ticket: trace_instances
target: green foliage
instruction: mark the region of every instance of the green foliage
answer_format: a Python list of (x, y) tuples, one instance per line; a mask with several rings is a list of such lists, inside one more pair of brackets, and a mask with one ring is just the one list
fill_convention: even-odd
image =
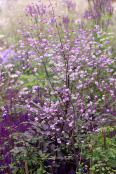
[[(83, 149), (82, 156), (85, 156), (87, 160), (91, 158), (93, 162), (92, 168), (95, 173), (95, 174), (100, 173), (102, 174), (106, 168), (109, 174), (110, 173), (114, 172), (114, 170), (116, 166), (115, 159), (116, 161), (116, 143), (115, 145), (116, 139), (116, 135), (112, 137), (109, 136), (109, 135), (111, 132), (116, 130), (116, 127), (113, 127), (109, 126), (107, 127), (103, 127), (97, 132), (92, 135), (90, 135), (90, 138), (85, 140), (85, 137), (84, 139), (86, 143), (82, 144), (81, 148)], [(106, 143), (106, 149), (104, 149), (104, 131), (105, 129)], [(89, 148), (91, 144), (92, 146), (92, 154)]]
[[(116, 168), (115, 159), (116, 161), (116, 136), (110, 137), (110, 132), (116, 131), (116, 127), (106, 126), (102, 127), (98, 132), (92, 132), (88, 129), (86, 133), (82, 127), (83, 125), (86, 126), (86, 122), (83, 118), (81, 121), (79, 119), (75, 121), (79, 123), (76, 129), (77, 133), (74, 134), (75, 141), (74, 144), (75, 149), (79, 151), (80, 161), (80, 166), (83, 170), (84, 165), (82, 161), (82, 157), (89, 165), (85, 167), (88, 168), (90, 164), (88, 162), (91, 158), (93, 163), (92, 168), (95, 174), (104, 174), (106, 169), (111, 174), (114, 172), (114, 168)], [(37, 140), (41, 142), (42, 136), (35, 137), (35, 134), (30, 138), (23, 139), (24, 134), (19, 136), (22, 136), (22, 140), (17, 141), (17, 133), (13, 133), (9, 136), (15, 140), (14, 145), (16, 147), (12, 153), (13, 154), (12, 163), (10, 164), (10, 168), (13, 169), (13, 174), (17, 173), (21, 174), (25, 172), (24, 165), (20, 167), (20, 164), (25, 162), (25, 159), (27, 159), (30, 174), (31, 173), (38, 174), (45, 173), (45, 169), (44, 162), (50, 157), (50, 153), (47, 154), (43, 152), (41, 146), (37, 147), (38, 146), (33, 147), (29, 144), (36, 144)], [(16, 70), (19, 70), (24, 73), (18, 77), (15, 81), (18, 85), (16, 86), (20, 89), (19, 92), (25, 92), (23, 88), (27, 88), (32, 94), (32, 87), (38, 85), (39, 85), (40, 89), (43, 89), (49, 86), (47, 76), (44, 71), (44, 67), (42, 65), (36, 72), (32, 69), (38, 68), (37, 63), (32, 60), (29, 56), (25, 62), (26, 63), (28, 62), (32, 64), (30, 69), (23, 70), (20, 62), (19, 61), (15, 67)], [(55, 146), (54, 152), (66, 151), (68, 153), (72, 148), (71, 137), (68, 133), (64, 133), (62, 139), (63, 140), (67, 138), (67, 143), (62, 143), (60, 148)], [(95, 82), (91, 82), (90, 86), (90, 89), (94, 91), (94, 94), (91, 94), (91, 99), (93, 99), (93, 95), (97, 94), (98, 98), (102, 100), (102, 98), (105, 92), (103, 91), (98, 91), (94, 83)], [(49, 71), (54, 65), (53, 63), (49, 64), (49, 58), (46, 56), (45, 61), (47, 69), (51, 82), (55, 84), (52, 78), (53, 74)], [(93, 32), (93, 36), (98, 44), (103, 43), (107, 36), (102, 33), (100, 38)], [(90, 101), (86, 97), (87, 94), (90, 93), (89, 88), (83, 89), (83, 98), (87, 106)], [(59, 99), (57, 95), (50, 94), (51, 90), (52, 89), (48, 89), (49, 97), (50, 101), (58, 101)], [(4, 74), (5, 80), (5, 84), (7, 88), (10, 85), (9, 81), (11, 80), (6, 73)], [(96, 112), (99, 108), (99, 106), (105, 106), (106, 103), (97, 101), (94, 103), (96, 106)], [(91, 69), (87, 69), (88, 74), (88, 78), (92, 76), (93, 73), (96, 73), (96, 68)], [(106, 79), (106, 72), (104, 68), (100, 77), (100, 81)], [(71, 32), (68, 33), (68, 38), (71, 40), (72, 44), (70, 48), (71, 50), (74, 46)], [(101, 56), (105, 52), (106, 46), (102, 46), (101, 53), (98, 55)], [(58, 88), (62, 86), (62, 81), (56, 79)], [(94, 25), (90, 23), (86, 33), (89, 33), (89, 29), (93, 28)], [(65, 157), (74, 157), (72, 151)], [(75, 84), (73, 84), (72, 89), (76, 94), (77, 89), (75, 88)], [(23, 109), (17, 109), (17, 113), (21, 110), (23, 114), (27, 110)], [(45, 32), (48, 28), (42, 25), (42, 30)], [(0, 98), (4, 103), (9, 102), (9, 100)], [(63, 33), (61, 37), (62, 39), (62, 45), (65, 41)], [(116, 102), (111, 102), (113, 103), (109, 104), (110, 107), (115, 106)], [(20, 104), (23, 100), (25, 95), (24, 93), (20, 100)], [(22, 142), (23, 146), (22, 148), (16, 146)], [(10, 109), (9, 114), (12, 114), (12, 119), (14, 111)], [(1, 89), (1, 94), (6, 92), (5, 89)], [(48, 38), (46, 37), (48, 41), (54, 40), (54, 38)], [(81, 78), (80, 76), (80, 80), (84, 82), (85, 77)], [(38, 155), (37, 152), (41, 149), (41, 154)], [(36, 30), (36, 34), (40, 34), (40, 31)], [(102, 23), (104, 15), (99, 22)], [(4, 119), (1, 115), (0, 122)], [(53, 47), (49, 52), (50, 54), (53, 50)], [(87, 66), (84, 62), (82, 66)], [(33, 164), (37, 168), (32, 168)], [(96, 44), (94, 49), (98, 48)], [(110, 56), (108, 52), (105, 55)], [(98, 54), (94, 53), (96, 57), (96, 59)], [(41, 41), (40, 37), (36, 38)], [(103, 138), (105, 133), (106, 139)], [(6, 140), (5, 144), (8, 145), (8, 143)], [(102, 43), (101, 43), (100, 39), (103, 39)], [(23, 85), (19, 84), (23, 81)], [(35, 94), (33, 94), (33, 98), (35, 98)], [(0, 104), (1, 108), (4, 104)], [(69, 59), (67, 55), (66, 60)], [(110, 116), (107, 113), (106, 116)], [(104, 121), (104, 125), (108, 125), (105, 123)], [(77, 170), (75, 174), (78, 174)], [(15, 72), (13, 70), (12, 74)], [(11, 128), (8, 127), (7, 130)], [(106, 143), (106, 148), (104, 147)], [(6, 167), (5, 165), (2, 169)], [(89, 149), (92, 148), (92, 151)], [(99, 75), (97, 78), (99, 79)], [(15, 83), (13, 84), (15, 87)], [(82, 70), (84, 69), (79, 69)], [(102, 113), (101, 116), (102, 118)], [(75, 30), (76, 33), (76, 29)]]

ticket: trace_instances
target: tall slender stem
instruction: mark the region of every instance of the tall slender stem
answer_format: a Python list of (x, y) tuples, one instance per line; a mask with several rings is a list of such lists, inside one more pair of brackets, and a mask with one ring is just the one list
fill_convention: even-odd
[(25, 159), (25, 173), (28, 174), (29, 174), (28, 171), (28, 166), (27, 159)]
[[(92, 174), (92, 156), (90, 159), (90, 174)], [(90, 146), (90, 153), (92, 154), (93, 153), (92, 146), (91, 144)]]

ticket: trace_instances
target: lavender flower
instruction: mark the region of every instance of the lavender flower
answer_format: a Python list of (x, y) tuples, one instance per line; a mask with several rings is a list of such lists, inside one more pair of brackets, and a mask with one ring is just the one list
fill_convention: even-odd
[(0, 53), (0, 58), (2, 63), (9, 63), (13, 58), (16, 62), (16, 55), (15, 51), (8, 49), (4, 50), (6, 51)]
[[(93, 21), (94, 21), (95, 24), (99, 25), (103, 28), (105, 29), (106, 28), (111, 24), (111, 21), (110, 16), (114, 15), (113, 14), (113, 6), (112, 6), (110, 1), (108, 0), (92, 0), (92, 2), (88, 1), (90, 5), (89, 4), (88, 10), (86, 10), (84, 14), (84, 18), (89, 19)], [(107, 19), (106, 17), (107, 14)]]

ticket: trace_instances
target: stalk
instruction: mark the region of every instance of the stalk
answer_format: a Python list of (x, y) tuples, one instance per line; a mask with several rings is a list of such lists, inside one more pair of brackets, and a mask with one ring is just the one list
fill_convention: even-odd
[(79, 174), (82, 174), (82, 171), (79, 167)]
[[(90, 174), (94, 173), (92, 171), (92, 158), (90, 158)], [(90, 146), (90, 153), (92, 154), (93, 153), (92, 146), (91, 144)]]
[(28, 171), (28, 166), (27, 159), (25, 159), (25, 173), (28, 174), (29, 174)]
[[(104, 131), (104, 148), (106, 152), (106, 138), (105, 129)], [(107, 174), (107, 170), (105, 165), (105, 174)]]

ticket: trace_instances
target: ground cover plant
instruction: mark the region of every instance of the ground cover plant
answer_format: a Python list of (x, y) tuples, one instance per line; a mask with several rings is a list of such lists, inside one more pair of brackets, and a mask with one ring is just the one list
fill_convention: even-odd
[[(115, 69), (116, 57), (112, 56), (112, 51), (108, 36), (107, 30), (103, 27), (101, 19), (104, 11), (100, 11), (100, 18), (94, 21), (89, 25), (78, 21), (77, 23), (68, 16), (57, 16), (55, 9), (51, 1), (45, 6), (40, 0), (37, 4), (32, 4), (26, 8), (26, 15), (30, 25), (27, 27), (20, 22), (22, 29), (17, 31), (21, 36), (17, 51), (13, 56), (14, 63), (6, 62), (1, 66), (0, 81), (1, 115), (0, 130), (1, 137), (0, 142), (1, 152), (0, 161), (1, 173), (27, 173), (35, 173), (40, 174), (44, 173), (61, 174), (88, 173), (103, 174), (110, 173), (114, 174), (116, 171), (116, 166), (115, 162), (116, 156), (116, 128), (115, 124), (116, 114), (116, 86)], [(74, 11), (76, 5), (69, 1), (59, 1), (63, 7)], [(96, 0), (91, 8), (95, 9), (95, 3), (103, 9), (112, 8), (106, 4), (110, 2), (104, 0), (104, 4)], [(104, 12), (109, 15), (109, 10)]]

